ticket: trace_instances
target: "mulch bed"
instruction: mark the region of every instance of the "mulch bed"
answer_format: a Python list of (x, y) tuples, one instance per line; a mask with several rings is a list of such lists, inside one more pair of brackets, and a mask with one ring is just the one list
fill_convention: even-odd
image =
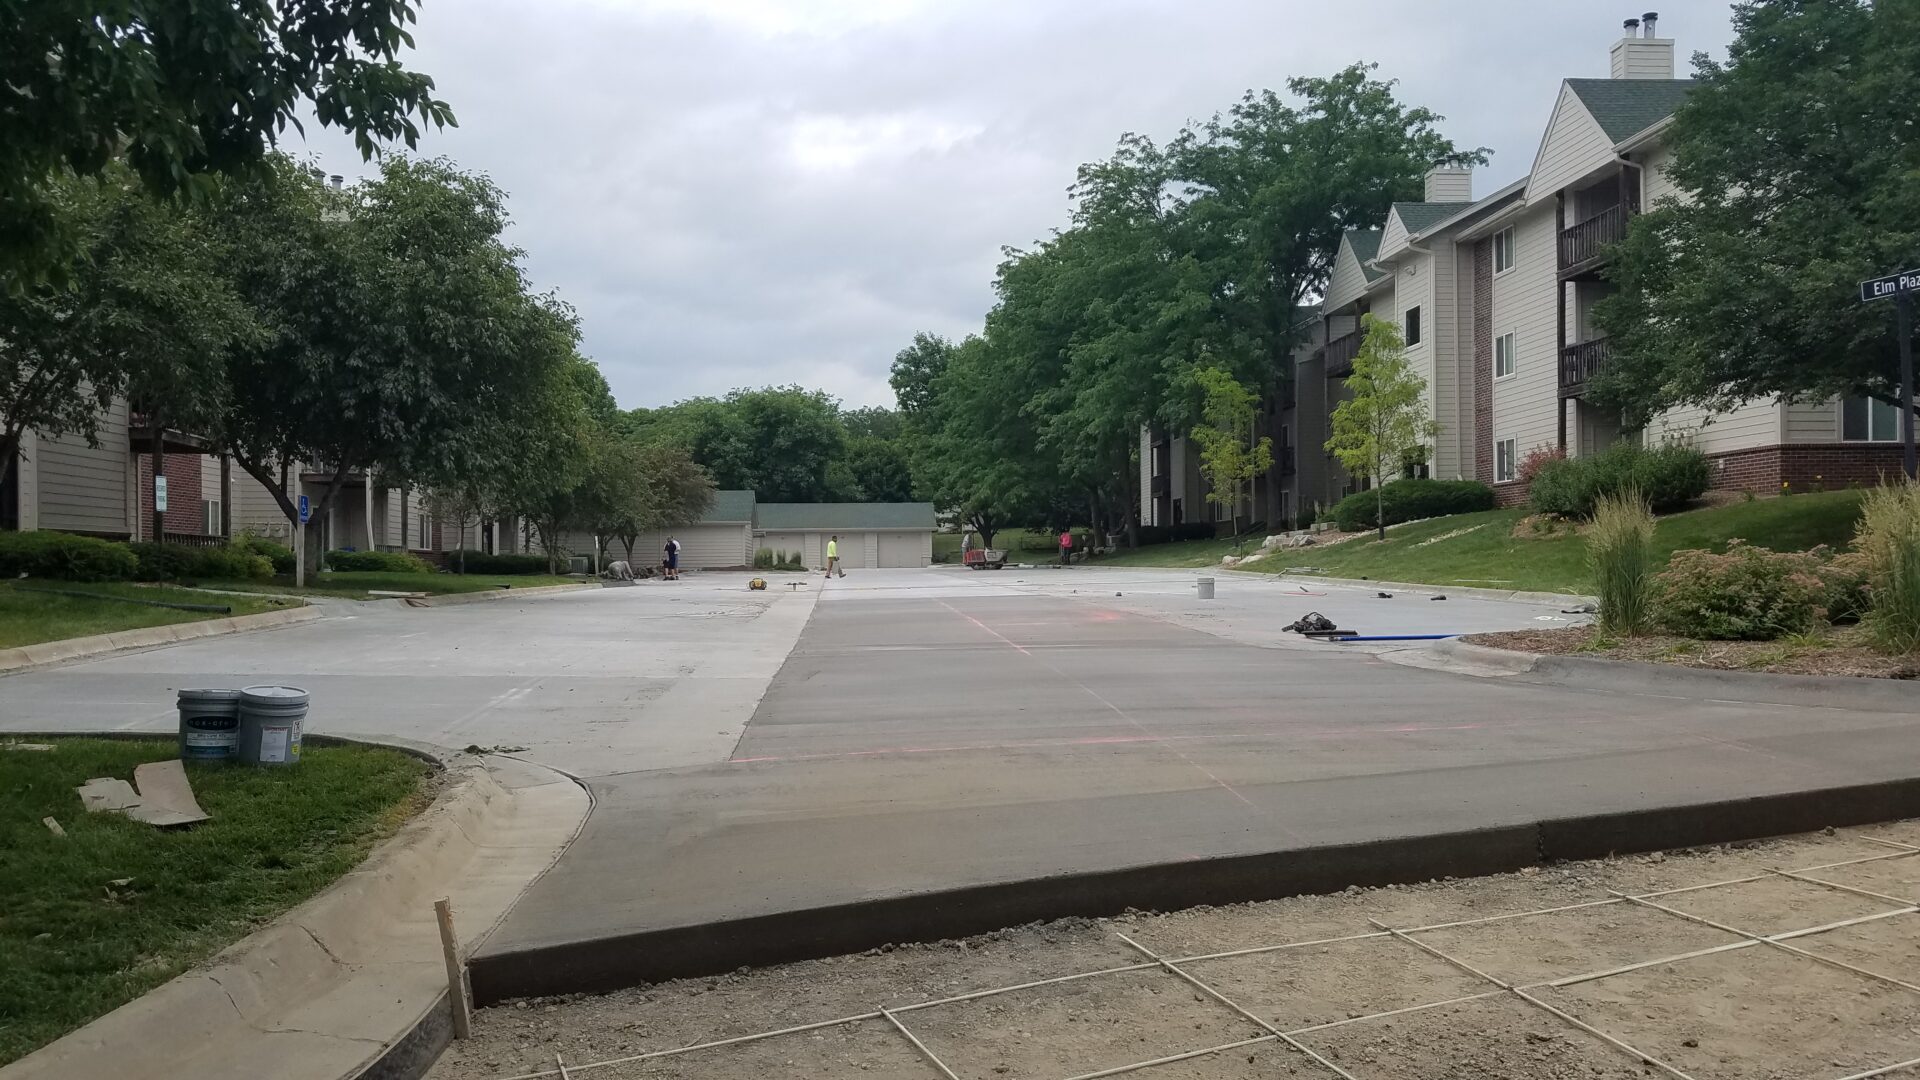
[(1560, 629), (1511, 631), (1469, 635), (1461, 639), (1483, 646), (1554, 655), (1574, 655), (1712, 669), (1788, 674), (1901, 679), (1920, 679), (1920, 656), (1889, 656), (1870, 649), (1859, 627), (1835, 627), (1817, 636), (1777, 641), (1706, 641), (1663, 635), (1618, 639), (1601, 638), (1592, 626)]

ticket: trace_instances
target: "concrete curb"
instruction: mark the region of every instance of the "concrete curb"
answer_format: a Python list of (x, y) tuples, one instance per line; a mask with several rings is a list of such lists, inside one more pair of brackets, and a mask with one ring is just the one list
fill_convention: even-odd
[(476, 957), (469, 969), (477, 1004), (488, 1005), (513, 998), (607, 991), (670, 979), (713, 976), (738, 969), (855, 953), (890, 943), (926, 942), (971, 935), (1041, 920), (1117, 915), (1129, 908), (1162, 911), (1333, 892), (1351, 886), (1374, 886), (1507, 872), (1538, 863), (1715, 844), (1899, 819), (1920, 814), (1920, 778), (1907, 780), (1534, 822), (1511, 826), (1158, 864), (893, 897), (707, 924), (674, 927)]
[(395, 747), (447, 763), (449, 782), (433, 803), (358, 867), (311, 899), (202, 965), (1, 1070), (3, 1080), (61, 1080), (82, 1076), (111, 1076), (118, 1080), (165, 1080), (186, 1075), (219, 1080), (343, 1080), (414, 1080), (426, 1073), (451, 1038), (445, 971), (431, 905), (434, 898), (452, 896), (463, 947), (469, 953), (491, 934), (520, 895), (551, 866), (582, 825), (592, 802), (585, 789), (563, 774), (512, 758), (478, 758), (406, 742)]
[(409, 601), (405, 598), (381, 598), (399, 600), (416, 606), (441, 607), (472, 603), (517, 599), (597, 589), (603, 587), (597, 581), (576, 584), (500, 589), (477, 592), (445, 594), (414, 599)]
[(1461, 661), (1463, 667), (1496, 667), (1540, 682), (1578, 688), (1784, 705), (1909, 713), (1915, 710), (1920, 691), (1913, 681), (1873, 678), (1810, 676), (1719, 670), (1630, 661), (1521, 652), (1454, 640), (1439, 642), (1429, 651), (1440, 659)]
[(165, 645), (199, 638), (275, 628), (321, 618), (321, 610), (311, 605), (301, 607), (219, 619), (204, 620), (121, 631), (109, 634), (59, 640), (0, 650), (0, 675), (49, 666), (74, 660)]

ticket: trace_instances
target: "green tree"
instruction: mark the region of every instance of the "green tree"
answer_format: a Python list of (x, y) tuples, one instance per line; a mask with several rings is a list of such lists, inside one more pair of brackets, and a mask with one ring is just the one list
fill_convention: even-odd
[(1384, 539), (1384, 485), (1411, 465), (1425, 460), (1429, 442), (1439, 433), (1441, 425), (1429, 418), (1424, 396), (1425, 383), (1409, 365), (1399, 330), (1392, 322), (1362, 315), (1364, 338), (1345, 386), (1351, 396), (1332, 411), (1332, 436), (1325, 445), (1352, 474), (1371, 477), (1379, 504), (1379, 536)]
[(207, 192), (210, 176), (244, 170), (259, 163), (308, 103), (321, 124), (351, 132), (363, 155), (371, 156), (377, 144), (398, 139), (413, 147), (423, 123), (439, 127), (455, 122), (447, 105), (433, 97), (433, 80), (400, 66), (398, 55), (412, 44), (415, 0), (31, 0), (0, 5), (0, 144), (0, 284), (15, 287), (59, 263), (55, 253), (62, 237), (57, 184), (64, 169), (86, 176), (101, 173), (114, 159), (125, 159), (154, 193)]
[(955, 347), (952, 342), (938, 335), (922, 332), (916, 334), (910, 346), (898, 352), (891, 366), (890, 381), (901, 413), (913, 421), (932, 408), (936, 382), (950, 361)]
[(645, 512), (618, 533), (630, 562), (638, 534), (643, 531), (678, 529), (696, 524), (711, 510), (715, 496), (715, 485), (709, 473), (694, 461), (684, 449), (671, 445), (654, 445), (641, 448), (639, 464), (646, 491)]
[(1206, 394), (1202, 422), (1192, 429), (1192, 437), (1200, 447), (1202, 468), (1210, 483), (1209, 502), (1230, 507), (1234, 533), (1238, 535), (1238, 507), (1243, 492), (1253, 479), (1272, 465), (1271, 437), (1254, 435), (1257, 396), (1229, 374), (1216, 368), (1200, 371), (1197, 377)]
[(1723, 408), (1756, 398), (1867, 395), (1899, 406), (1893, 305), (1857, 303), (1857, 282), (1920, 262), (1920, 139), (1910, 89), (1920, 76), (1920, 4), (1858, 0), (1734, 4), (1735, 37), (1724, 63), (1697, 55), (1695, 86), (1664, 137), (1675, 156), (1666, 174), (1680, 193), (1637, 218), (1607, 273), (1619, 288), (1595, 312), (1612, 345), (1610, 361), (1589, 388), (1589, 399), (1621, 408), (1638, 421), (1681, 403)]

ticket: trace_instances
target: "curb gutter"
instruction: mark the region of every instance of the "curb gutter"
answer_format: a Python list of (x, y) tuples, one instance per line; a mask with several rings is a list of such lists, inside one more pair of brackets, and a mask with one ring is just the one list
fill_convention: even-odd
[(208, 637), (275, 628), (321, 618), (318, 607), (308, 606), (219, 619), (179, 623), (41, 643), (0, 650), (0, 674), (32, 669), (70, 661)]
[(527, 887), (549, 868), (578, 832), (591, 804), (586, 790), (561, 773), (512, 758), (479, 759), (440, 750), (436, 756), (448, 764), (447, 785), (432, 805), (374, 851), (367, 861), (312, 898), (193, 970), (0, 1070), (0, 1080), (68, 1080), (75, 1077), (163, 1080), (192, 1075), (203, 1080), (414, 1080), (427, 1072), (452, 1037), (445, 968), (432, 909), (433, 899), (451, 896), (464, 951), (470, 952), (489, 936)]
[(410, 603), (417, 606), (440, 607), (550, 595), (596, 589), (602, 587), (598, 581), (574, 584), (520, 588), (499, 589), (475, 592), (445, 594), (412, 599)]

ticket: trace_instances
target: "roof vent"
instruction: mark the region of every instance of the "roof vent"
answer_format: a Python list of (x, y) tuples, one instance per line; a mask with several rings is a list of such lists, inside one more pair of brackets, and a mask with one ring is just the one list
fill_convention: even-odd
[(1645, 12), (1641, 19), (1643, 27), (1643, 36), (1648, 39), (1657, 38), (1656, 25), (1658, 18), (1658, 12)]
[(1630, 38), (1639, 36), (1640, 20), (1633, 18), (1629, 18), (1623, 21), (1624, 36)]

